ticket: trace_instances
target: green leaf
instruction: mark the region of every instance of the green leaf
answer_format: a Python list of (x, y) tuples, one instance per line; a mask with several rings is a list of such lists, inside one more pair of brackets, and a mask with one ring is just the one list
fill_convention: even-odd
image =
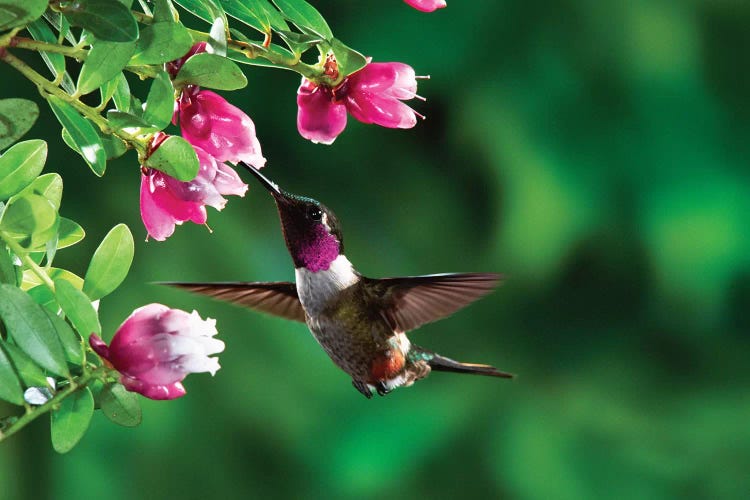
[(68, 323), (59, 316), (53, 312), (45, 309), (45, 312), (56, 331), (66, 356), (67, 361), (75, 365), (80, 366), (84, 362), (83, 348), (80, 337), (75, 333)]
[(60, 223), (58, 229), (58, 243), (57, 248), (59, 249), (71, 246), (81, 241), (85, 236), (85, 232), (83, 228), (74, 221), (60, 216)]
[(15, 286), (17, 283), (16, 267), (13, 263), (13, 259), (8, 249), (0, 241), (0, 283), (7, 283)]
[(160, 64), (182, 57), (189, 51), (193, 44), (192, 38), (187, 29), (181, 24), (173, 22), (157, 22), (145, 28), (141, 32), (135, 52), (135, 54), (129, 64), (133, 65)]
[(159, 170), (176, 179), (182, 181), (189, 181), (193, 179), (197, 176), (200, 166), (197, 155), (191, 145), (181, 137), (175, 136), (170, 136), (163, 142), (159, 146), (145, 161), (145, 166)]
[(311, 5), (303, 0), (273, 0), (274, 3), (284, 15), (302, 31), (309, 34), (314, 34), (329, 40), (333, 39), (333, 35), (327, 23), (321, 14)]
[(272, 27), (275, 30), (289, 30), (289, 26), (286, 22), (283, 15), (277, 10), (266, 0), (223, 0), (224, 7), (229, 15), (254, 28), (264, 34), (270, 32)]
[(209, 23), (213, 23), (214, 20), (219, 17), (225, 18), (224, 9), (219, 1), (209, 0), (175, 0), (176, 3), (188, 11), (200, 18)]
[(19, 139), (33, 126), (39, 115), (39, 109), (36, 103), (26, 99), (16, 98), (0, 99), (0, 150), (5, 148)]
[(129, 132), (139, 134), (158, 131), (157, 127), (147, 122), (142, 118), (126, 112), (111, 110), (107, 111), (107, 118), (113, 128), (118, 129), (136, 129)]
[(137, 395), (131, 392), (127, 391), (123, 385), (118, 383), (112, 383), (106, 385), (102, 390), (99, 396), (99, 403), (102, 411), (106, 417), (116, 424), (127, 427), (133, 427), (139, 425), (142, 419), (141, 409)]
[(24, 405), (23, 393), (23, 389), (10, 359), (3, 350), (4, 344), (0, 338), (0, 400), (4, 400), (19, 406)]
[[(52, 281), (63, 279), (71, 283), (76, 289), (82, 289), (83, 285), (83, 279), (71, 272), (65, 269), (53, 267), (49, 267), (46, 272)], [(43, 284), (36, 274), (32, 270), (28, 269), (24, 273), (21, 288), (30, 292), (36, 287)]]
[(349, 75), (363, 68), (367, 63), (365, 56), (347, 46), (339, 40), (335, 38), (331, 40), (331, 47), (336, 57), (339, 72), (344, 75)]
[(279, 35), (294, 53), (299, 56), (306, 51), (311, 48), (318, 45), (324, 41), (321, 37), (313, 35), (308, 35), (303, 33), (299, 33), (288, 31), (276, 31)]
[(86, 338), (92, 333), (101, 334), (101, 327), (97, 313), (86, 294), (75, 288), (72, 284), (65, 280), (57, 280), (55, 283), (55, 293), (58, 303), (74, 327), (80, 335)]
[(170, 0), (154, 0), (153, 19), (155, 23), (162, 22), (174, 22), (173, 7)]
[(44, 140), (35, 139), (16, 144), (4, 153), (0, 158), (0, 200), (6, 199), (19, 192), (26, 187), (42, 172), (47, 156), (47, 144)]
[(178, 72), (174, 82), (176, 86), (189, 84), (198, 85), (204, 87), (225, 90), (233, 90), (242, 88), (247, 85), (247, 79), (239, 67), (232, 61), (224, 57), (208, 53), (199, 53), (189, 58)]
[(116, 88), (112, 97), (118, 111), (123, 112), (128, 112), (130, 109), (130, 101), (131, 93), (127, 79), (122, 72), (120, 75), (116, 77)]
[(102, 108), (107, 105), (112, 98), (117, 89), (119, 81), (118, 77), (122, 75), (122, 72), (114, 77), (110, 80), (104, 83), (100, 88), (100, 94), (101, 98), (100, 105)]
[(60, 402), (59, 408), (51, 412), (51, 439), (53, 447), (58, 453), (65, 453), (71, 450), (80, 440), (88, 429), (94, 410), (94, 401), (92, 393), (87, 386), (71, 394)]
[(77, 85), (78, 92), (84, 95), (97, 89), (118, 75), (130, 60), (136, 49), (135, 41), (127, 42), (114, 42), (103, 40), (94, 40), (85, 62), (82, 66)]
[(174, 111), (174, 89), (168, 74), (162, 70), (154, 79), (147, 98), (143, 117), (145, 121), (156, 126), (161, 130), (170, 124)]
[(117, 224), (105, 237), (95, 252), (84, 278), (83, 292), (92, 300), (96, 300), (110, 293), (120, 285), (127, 275), (134, 255), (134, 243), (132, 235), (128, 227), (124, 224)]
[(43, 369), (36, 364), (32, 359), (17, 346), (6, 342), (2, 345), (5, 353), (12, 363), (24, 387), (50, 387), (47, 377)]
[(135, 41), (138, 37), (138, 26), (129, 8), (117, 1), (107, 0), (78, 0), (70, 3), (62, 12), (72, 25), (79, 26), (89, 31), (98, 39), (116, 42), (124, 42)]
[(50, 95), (47, 98), (53, 112), (63, 126), (69, 133), (77, 147), (77, 149), (91, 169), (97, 176), (102, 177), (106, 168), (106, 154), (102, 142), (92, 124), (78, 113), (72, 106), (58, 97)]
[(38, 285), (27, 290), (27, 292), (34, 301), (36, 303), (43, 307), (45, 311), (50, 311), (56, 313), (60, 310), (53, 292), (45, 285)]
[(48, 0), (23, 0), (22, 2), (10, 0), (4, 0), (0, 2), (0, 31), (4, 31), (8, 29), (26, 24), (42, 16), (48, 5)]
[(66, 362), (64, 352), (56, 332), (40, 305), (34, 302), (29, 295), (14, 286), (6, 284), (0, 284), (0, 316), (10, 336), (18, 346), (38, 364), (49, 371), (58, 375), (68, 377), (69, 373)]
[[(62, 75), (61, 85), (65, 91), (71, 94), (76, 90), (72, 80), (65, 68), (65, 58), (63, 54), (41, 51), (40, 54), (48, 68), (49, 68), (55, 78)], [(47, 23), (41, 19), (37, 19), (26, 27), (34, 39), (40, 41), (57, 44), (57, 37), (52, 31)]]
[(41, 196), (47, 199), (53, 206), (55, 210), (59, 210), (62, 195), (63, 185), (62, 179), (60, 175), (56, 173), (49, 173), (37, 177), (30, 185), (10, 199), (11, 203), (20, 198), (29, 194), (33, 194)]
[(7, 206), (0, 219), (0, 232), (13, 239), (23, 247), (29, 249), (38, 249), (57, 234), (58, 215), (53, 205), (44, 197), (34, 194), (29, 194), (15, 200)]

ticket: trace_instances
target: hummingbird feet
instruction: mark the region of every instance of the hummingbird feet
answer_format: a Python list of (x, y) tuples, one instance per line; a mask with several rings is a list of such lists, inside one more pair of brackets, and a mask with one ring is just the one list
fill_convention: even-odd
[(377, 393), (381, 396), (384, 396), (390, 392), (391, 390), (387, 388), (387, 387), (382, 381), (375, 385)]
[[(352, 380), (352, 385), (361, 393), (368, 399), (371, 399), (373, 395), (369, 384), (360, 381)], [(374, 387), (379, 396), (384, 396), (392, 391), (382, 382), (378, 382)]]
[(355, 380), (352, 380), (352, 385), (361, 393), (368, 399), (372, 399), (372, 392), (367, 383)]

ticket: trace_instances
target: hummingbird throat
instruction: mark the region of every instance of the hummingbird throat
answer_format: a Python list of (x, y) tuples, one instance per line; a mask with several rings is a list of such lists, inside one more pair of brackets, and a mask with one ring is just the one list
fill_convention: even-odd
[(331, 264), (339, 255), (340, 246), (338, 240), (322, 224), (312, 227), (310, 232), (300, 241), (295, 246), (294, 253), (295, 267), (303, 267), (312, 272), (316, 272), (328, 270)]

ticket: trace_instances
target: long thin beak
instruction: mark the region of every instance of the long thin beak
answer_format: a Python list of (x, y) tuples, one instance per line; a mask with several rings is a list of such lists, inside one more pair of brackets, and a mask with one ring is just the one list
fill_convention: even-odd
[(278, 186), (278, 185), (271, 181), (262, 174), (259, 170), (252, 166), (242, 161), (237, 163), (245, 168), (258, 179), (261, 184), (277, 199), (285, 197), (284, 194)]

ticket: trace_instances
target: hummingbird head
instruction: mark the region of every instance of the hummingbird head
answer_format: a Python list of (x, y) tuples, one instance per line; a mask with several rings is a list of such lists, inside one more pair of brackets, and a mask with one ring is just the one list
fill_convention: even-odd
[(276, 203), (286, 244), (296, 268), (303, 267), (310, 271), (315, 272), (329, 269), (330, 265), (339, 255), (343, 254), (343, 240), (338, 220), (333, 212), (321, 203), (311, 198), (291, 194), (284, 191), (253, 167), (243, 162), (238, 162), (250, 171), (271, 194)]

